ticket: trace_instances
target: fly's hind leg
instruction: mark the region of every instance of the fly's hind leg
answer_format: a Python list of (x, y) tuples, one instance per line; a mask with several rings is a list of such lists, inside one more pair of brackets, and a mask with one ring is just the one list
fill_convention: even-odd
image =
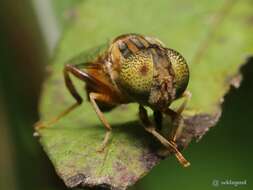
[(113, 101), (111, 97), (107, 95), (93, 92), (89, 93), (90, 100), (94, 109), (100, 120), (104, 125), (107, 130), (102, 143), (98, 150), (98, 152), (103, 152), (103, 151), (107, 145), (110, 139), (111, 133), (111, 127), (107, 120), (106, 119), (103, 113), (98, 106), (96, 102), (96, 100), (104, 103), (112, 104)]
[(144, 129), (148, 132), (152, 134), (156, 139), (160, 141), (160, 143), (164, 145), (164, 146), (170, 150), (170, 152), (173, 152), (178, 160), (182, 166), (187, 167), (191, 164), (184, 158), (182, 154), (178, 151), (177, 146), (173, 141), (169, 141), (165, 138), (159, 133), (156, 130), (156, 129), (149, 119), (147, 113), (146, 109), (142, 106), (140, 104), (139, 109), (139, 116), (141, 121), (144, 126)]
[(42, 122), (40, 121), (35, 124), (35, 130), (37, 131), (42, 128), (45, 128), (51, 126), (61, 119), (61, 118), (65, 116), (72, 111), (82, 103), (82, 98), (77, 91), (70, 77), (70, 73), (81, 80), (86, 80), (88, 76), (85, 72), (80, 70), (77, 66), (73, 65), (66, 65), (63, 71), (65, 84), (68, 90), (74, 98), (76, 101), (75, 103), (62, 112), (57, 116), (46, 122)]

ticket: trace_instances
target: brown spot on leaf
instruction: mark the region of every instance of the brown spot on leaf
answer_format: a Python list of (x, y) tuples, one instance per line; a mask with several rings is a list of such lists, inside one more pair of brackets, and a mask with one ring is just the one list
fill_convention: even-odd
[(200, 140), (207, 131), (217, 123), (221, 115), (221, 109), (219, 109), (215, 115), (204, 114), (200, 114), (189, 117), (184, 120), (185, 127), (181, 135), (177, 141), (177, 143), (180, 148), (184, 148), (187, 147), (191, 140), (194, 138), (198, 141)]
[(140, 158), (141, 163), (142, 161), (144, 168), (145, 166), (145, 169), (149, 170), (155, 166), (160, 160), (160, 159), (157, 155), (156, 153), (152, 152), (144, 152), (142, 156)]
[(75, 187), (81, 184), (85, 181), (85, 176), (82, 174), (78, 174), (69, 178), (65, 181), (66, 185), (71, 188)]
[(253, 25), (253, 15), (252, 15), (248, 17), (246, 21), (249, 25)]
[(118, 175), (118, 180), (121, 182), (122, 186), (128, 186), (123, 184), (131, 184), (135, 183), (135, 182), (138, 178), (139, 177), (134, 174), (134, 173), (129, 170), (129, 166), (125, 165), (125, 164), (118, 161), (116, 162), (115, 162), (114, 166), (119, 176)]

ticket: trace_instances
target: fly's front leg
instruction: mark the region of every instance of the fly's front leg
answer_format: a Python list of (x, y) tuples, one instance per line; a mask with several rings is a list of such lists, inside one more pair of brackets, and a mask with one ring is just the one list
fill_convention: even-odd
[(173, 141), (169, 141), (165, 138), (159, 133), (157, 132), (155, 127), (152, 124), (148, 117), (146, 109), (142, 106), (140, 104), (139, 109), (139, 116), (141, 121), (144, 126), (144, 129), (148, 132), (152, 134), (155, 138), (161, 142), (161, 144), (162, 144), (172, 152), (176, 154), (175, 155), (178, 160), (182, 165), (182, 166), (187, 167), (191, 164), (184, 158), (182, 154), (178, 151), (177, 146)]
[[(182, 98), (185, 98), (184, 102), (182, 103), (176, 111), (174, 111), (168, 108), (164, 111), (164, 113), (170, 116), (172, 121), (172, 128), (169, 135), (168, 139), (173, 142), (176, 143), (176, 141), (178, 137), (181, 133), (183, 129), (184, 125), (183, 124), (183, 120), (182, 115), (181, 115), (185, 108), (187, 104), (191, 97), (191, 93), (189, 91), (185, 91), (183, 95), (182, 94)], [(159, 155), (164, 156), (168, 155), (170, 152), (167, 150), (162, 149), (159, 151)]]
[(96, 102), (96, 100), (97, 100), (104, 103), (112, 104), (113, 100), (110, 96), (98, 93), (90, 92), (92, 93), (89, 93), (90, 100), (95, 111), (101, 121), (104, 125), (107, 130), (103, 141), (101, 147), (97, 150), (100, 152), (102, 152), (104, 150), (108, 143), (110, 139), (111, 133), (111, 127), (107, 120), (106, 119), (103, 113), (98, 106)]
[(156, 124), (156, 128), (160, 131), (162, 129), (163, 117), (162, 112), (159, 110), (154, 110), (153, 114), (155, 123)]
[(189, 92), (188, 90), (184, 92), (182, 96), (182, 98), (185, 98), (184, 102), (180, 105), (178, 109), (176, 110), (177, 114), (181, 115), (181, 114), (184, 110), (187, 104), (191, 98), (192, 95), (190, 91)]
[(62, 112), (57, 116), (54, 118), (53, 118), (47, 122), (42, 122), (40, 121), (35, 124), (35, 130), (38, 131), (39, 129), (48, 127), (54, 124), (62, 118), (72, 111), (82, 103), (82, 98), (78, 92), (77, 91), (70, 77), (70, 73), (81, 80), (85, 80), (88, 76), (84, 71), (82, 71), (79, 69), (74, 65), (66, 65), (64, 68), (63, 72), (64, 76), (65, 85), (69, 91), (76, 101), (75, 103)]
[(169, 139), (173, 139), (171, 140), (176, 141), (177, 137), (179, 136), (183, 129), (183, 122), (182, 113), (184, 110), (188, 102), (191, 98), (191, 93), (189, 91), (185, 91), (182, 96), (182, 98), (185, 98), (184, 101), (179, 107), (176, 111), (174, 111), (168, 108), (168, 109), (164, 112), (171, 117), (172, 121), (172, 128)]

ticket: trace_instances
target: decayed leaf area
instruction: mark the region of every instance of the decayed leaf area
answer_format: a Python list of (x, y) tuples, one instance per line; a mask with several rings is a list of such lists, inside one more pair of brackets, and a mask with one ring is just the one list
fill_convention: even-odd
[[(157, 37), (168, 46), (181, 52), (188, 61), (190, 69), (190, 81), (188, 89), (192, 92), (192, 98), (183, 114), (184, 122), (184, 128), (178, 140), (178, 146), (182, 149), (186, 148), (193, 138), (198, 140), (212, 127), (216, 124), (220, 117), (223, 98), (232, 84), (238, 88), (241, 81), (240, 68), (248, 56), (252, 55), (253, 50), (252, 43), (253, 21), (252, 4), (251, 0), (242, 0), (188, 1), (161, 0), (153, 2), (145, 0), (139, 1), (127, 1), (123, 2), (114, 0), (100, 2), (99, 0), (81, 2), (74, 10), (76, 16), (71, 22), (71, 26), (67, 28), (60, 44), (51, 67), (52, 74), (46, 81), (44, 85), (40, 108), (42, 120), (47, 121), (75, 102), (65, 87), (62, 72), (64, 64), (67, 60), (83, 51), (101, 44), (122, 33), (137, 33)], [(40, 130), (40, 142), (53, 164), (58, 174), (68, 187), (85, 186), (96, 186), (114, 189), (125, 189), (149, 172), (151, 168), (162, 160), (157, 153), (162, 146), (150, 135), (146, 133), (137, 118), (138, 104), (123, 105), (105, 115), (113, 129), (112, 139), (103, 153), (99, 153), (95, 150), (100, 146), (104, 136), (105, 130), (88, 101), (84, 101), (84, 103), (51, 127)], [(74, 80), (79, 92), (85, 97), (83, 82)], [(173, 110), (180, 104), (180, 100), (172, 104)], [(169, 128), (169, 123), (164, 121), (164, 128)], [(144, 18), (143, 12), (147, 13)]]

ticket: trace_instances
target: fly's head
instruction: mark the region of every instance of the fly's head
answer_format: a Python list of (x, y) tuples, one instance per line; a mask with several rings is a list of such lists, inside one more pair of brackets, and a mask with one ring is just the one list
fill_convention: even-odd
[(109, 49), (109, 57), (111, 65), (111, 75), (120, 90), (121, 91), (128, 96), (131, 101), (136, 101), (143, 105), (147, 105), (156, 109), (162, 109), (169, 106), (171, 102), (181, 96), (181, 95), (185, 90), (187, 86), (189, 78), (189, 71), (185, 60), (182, 55), (174, 50), (167, 48), (157, 39), (134, 34), (121, 35), (113, 41)]

